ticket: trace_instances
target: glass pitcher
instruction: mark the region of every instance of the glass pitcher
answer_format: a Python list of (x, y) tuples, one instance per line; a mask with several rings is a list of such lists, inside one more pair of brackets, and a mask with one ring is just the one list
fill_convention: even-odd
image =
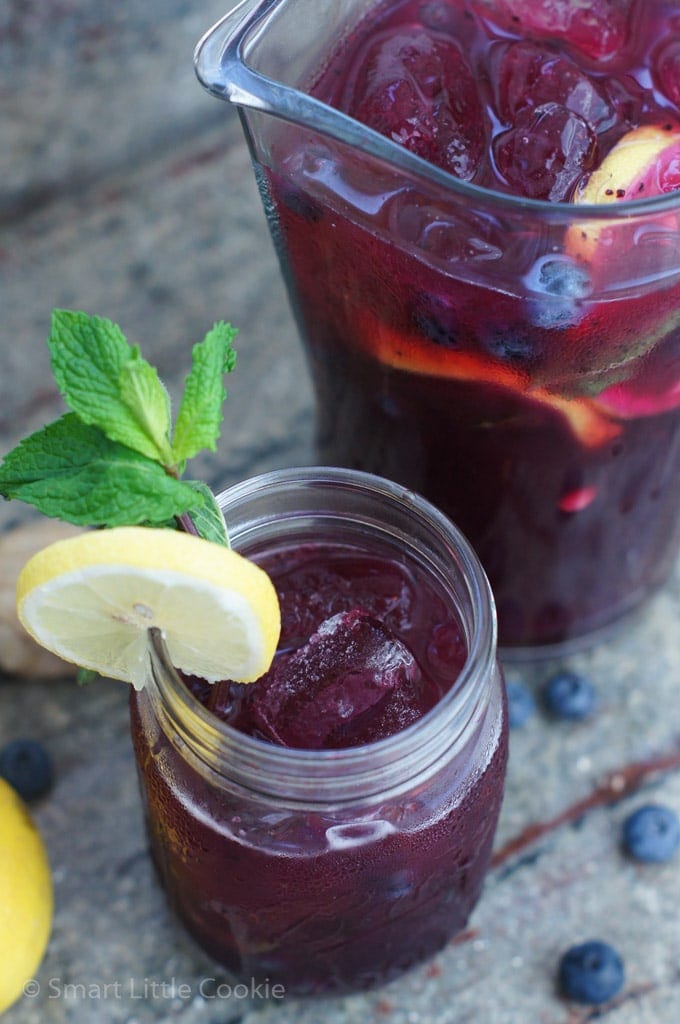
[[(680, 192), (617, 205), (563, 204), (508, 195), (461, 180), (313, 96), (320, 77), (376, 4), (370, 0), (245, 0), (207, 34), (197, 48), (197, 77), (212, 94), (238, 106), (261, 196), (308, 357), (317, 397), (317, 440), (320, 461), (381, 473), (424, 494), (450, 516), (471, 540), (491, 580), (498, 608), (500, 643), (523, 653), (571, 648), (595, 639), (666, 580), (678, 549), (680, 442), (678, 346), (680, 342)], [(442, 18), (446, 3), (412, 4)]]

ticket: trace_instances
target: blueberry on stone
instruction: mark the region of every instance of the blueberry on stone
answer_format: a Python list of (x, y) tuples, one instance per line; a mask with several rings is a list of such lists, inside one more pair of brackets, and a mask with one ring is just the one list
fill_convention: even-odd
[(508, 705), (508, 724), (511, 729), (523, 727), (535, 711), (535, 701), (532, 692), (522, 683), (515, 681), (509, 681), (506, 686)]
[(624, 984), (625, 974), (623, 962), (617, 951), (610, 945), (601, 941), (593, 940), (572, 947), (562, 956), (559, 967), (559, 984), (561, 992), (569, 999), (586, 1004), (601, 1004), (613, 998), (620, 990)]
[(544, 693), (544, 701), (547, 709), (554, 717), (576, 721), (585, 719), (593, 713), (596, 705), (596, 694), (592, 683), (584, 676), (574, 672), (563, 671), (549, 679), (545, 686)]
[(641, 807), (634, 812), (624, 821), (622, 836), (623, 847), (628, 854), (636, 860), (646, 863), (663, 863), (671, 859), (680, 846), (680, 821), (676, 813), (671, 808), (661, 805), (648, 804)]
[(30, 739), (16, 739), (5, 745), (0, 751), (0, 776), (14, 788), (24, 800), (29, 801), (44, 795), (51, 787), (53, 779), (52, 761), (44, 746), (37, 741)]

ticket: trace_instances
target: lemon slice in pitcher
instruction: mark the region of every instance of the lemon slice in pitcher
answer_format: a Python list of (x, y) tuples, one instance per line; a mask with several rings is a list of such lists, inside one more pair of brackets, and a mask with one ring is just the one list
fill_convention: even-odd
[(17, 610), (20, 621), (38, 643), (65, 660), (108, 677), (130, 682), (137, 688), (143, 687), (148, 669), (148, 629), (155, 627), (162, 632), (174, 667), (212, 682), (225, 678), (247, 683), (260, 677), (271, 665), (281, 628), (277, 593), (265, 572), (238, 553), (195, 536), (168, 529), (121, 527), (85, 533), (50, 545), (32, 557), (20, 573), (17, 585)]

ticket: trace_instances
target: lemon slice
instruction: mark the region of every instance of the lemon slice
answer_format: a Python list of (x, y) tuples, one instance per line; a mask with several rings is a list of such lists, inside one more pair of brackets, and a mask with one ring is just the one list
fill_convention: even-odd
[[(583, 189), (574, 196), (573, 203), (604, 205), (618, 203), (625, 199), (645, 199), (680, 189), (680, 127), (645, 125), (631, 130), (618, 141), (605, 157), (601, 165), (592, 173)], [(565, 241), (567, 252), (586, 262), (607, 264), (618, 247), (626, 252), (629, 245), (634, 247), (636, 235), (640, 232), (640, 221), (632, 220), (629, 239), (625, 239), (617, 223), (582, 221), (574, 223), (567, 231)], [(675, 215), (670, 215), (666, 229), (673, 234), (678, 230)], [(663, 220), (659, 215), (649, 222), (658, 232), (663, 226)]]
[(173, 666), (212, 682), (225, 678), (248, 683), (262, 676), (272, 662), (280, 631), (280, 613), (274, 585), (264, 571), (236, 552), (191, 535), (168, 529), (122, 527), (86, 533), (51, 544), (34, 555), (22, 569), (17, 582), (17, 610), (20, 621), (37, 642), (63, 659), (115, 679), (122, 679), (141, 689), (148, 675), (148, 629), (157, 627), (164, 636)]
[(606, 156), (601, 164), (591, 175), (582, 191), (575, 196), (575, 203), (601, 204), (614, 203), (625, 199), (643, 199), (677, 189), (680, 182), (680, 176), (677, 163), (680, 143), (680, 130), (671, 126), (646, 125), (631, 130), (619, 140)]
[(52, 884), (46, 851), (41, 837), (22, 800), (10, 785), (0, 778), (0, 1015), (19, 998), (25, 985), (32, 977), (42, 959), (51, 930), (53, 899)]

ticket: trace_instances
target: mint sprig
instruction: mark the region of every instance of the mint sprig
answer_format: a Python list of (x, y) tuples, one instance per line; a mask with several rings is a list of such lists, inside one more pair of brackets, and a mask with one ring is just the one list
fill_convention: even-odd
[(99, 427), (111, 440), (119, 442), (147, 457), (166, 465), (172, 463), (172, 451), (169, 438), (171, 425), (169, 397), (154, 368), (141, 358), (138, 347), (129, 345), (119, 327), (108, 320), (78, 312), (55, 310), (52, 316), (51, 332), (48, 342), (55, 380), (66, 402), (83, 423)]
[(202, 342), (194, 346), (192, 353), (192, 368), (185, 381), (184, 391), (176, 422), (172, 445), (174, 456), (181, 467), (202, 449), (215, 450), (222, 418), (222, 406), (226, 393), (223, 384), (224, 374), (233, 371), (236, 360), (236, 353), (231, 346), (237, 332), (227, 324), (217, 323), (208, 333)]
[(72, 411), (23, 440), (0, 465), (0, 494), (7, 499), (16, 498), (29, 503), (48, 516), (85, 526), (180, 525), (215, 542), (229, 545), (224, 521), (210, 489), (199, 481), (179, 480), (187, 461), (204, 449), (215, 450), (219, 438), (225, 392), (222, 378), (234, 368), (237, 354), (231, 346), (237, 331), (226, 323), (217, 323), (192, 351), (192, 368), (187, 377), (174, 434), (172, 428), (170, 397), (155, 368), (141, 357), (138, 347), (128, 343), (119, 327), (108, 320), (78, 312), (55, 310), (48, 342), (56, 384)]

